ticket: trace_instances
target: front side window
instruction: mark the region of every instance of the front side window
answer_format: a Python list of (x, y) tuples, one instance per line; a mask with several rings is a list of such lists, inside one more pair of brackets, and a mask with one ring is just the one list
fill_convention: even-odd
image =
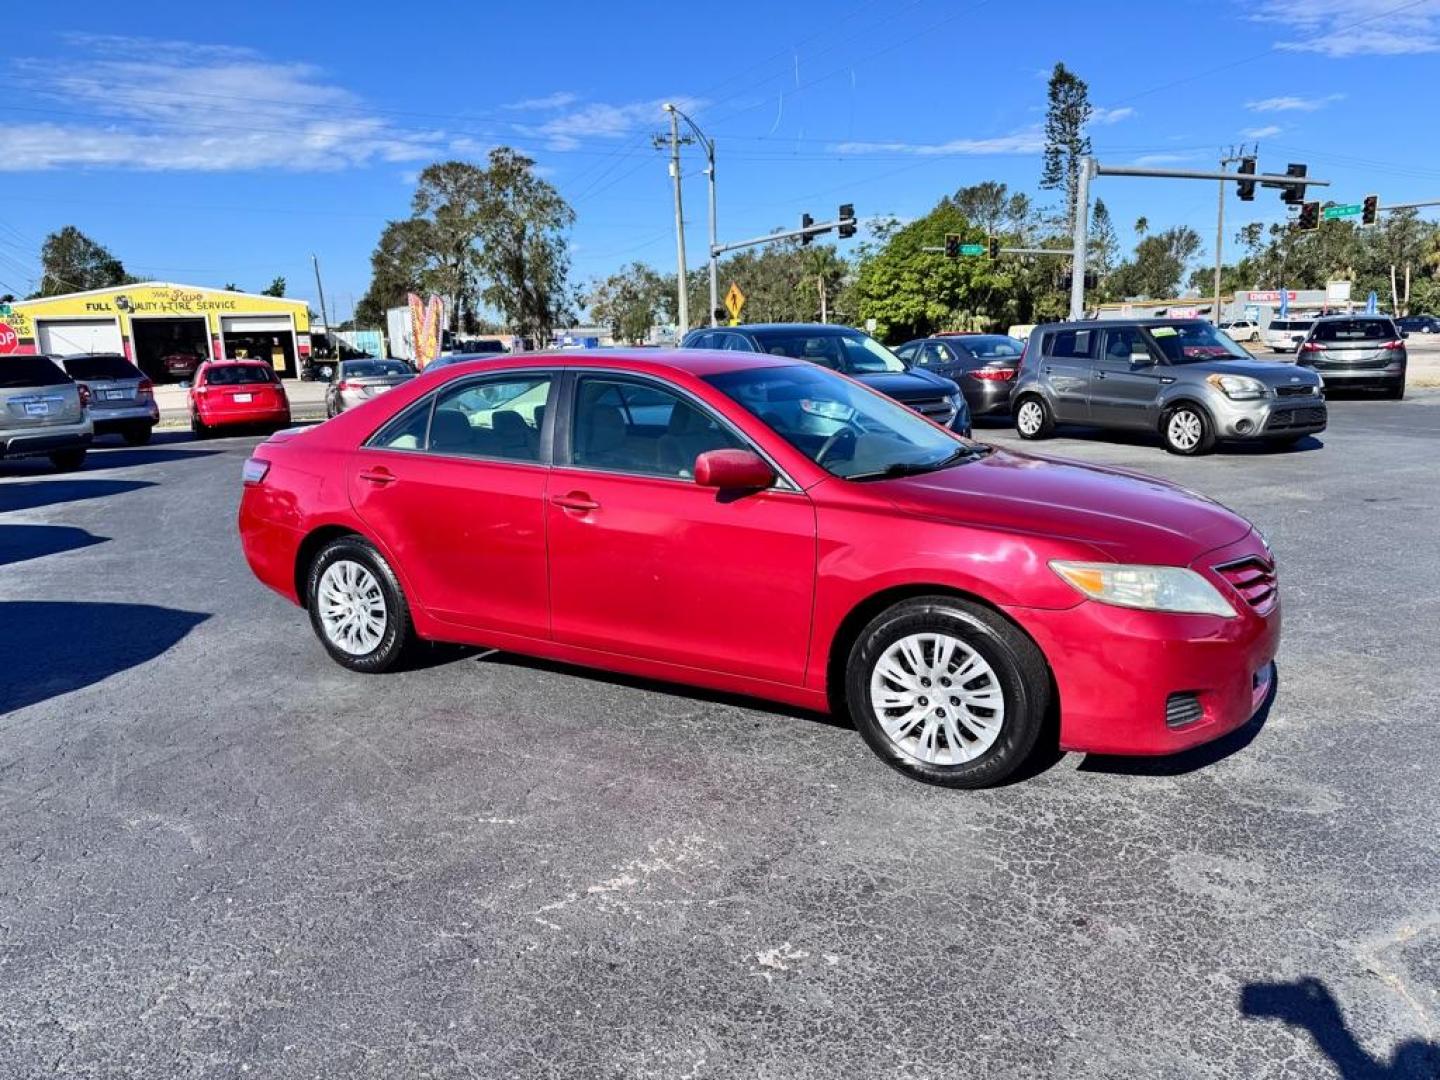
[(580, 467), (681, 479), (692, 479), (695, 459), (703, 452), (721, 449), (748, 449), (745, 443), (710, 412), (680, 396), (646, 383), (584, 375), (579, 382), (571, 440), (572, 463)]
[(898, 403), (832, 373), (809, 365), (787, 365), (775, 367), (742, 369), (710, 376), (705, 380), (739, 404), (802, 453), (834, 475), (854, 480), (875, 479), (930, 471), (970, 460), (986, 451), (943, 430)]
[(1139, 364), (1153, 363), (1154, 359), (1142, 331), (1137, 328), (1125, 328), (1107, 331), (1104, 358), (1110, 364), (1124, 367)]

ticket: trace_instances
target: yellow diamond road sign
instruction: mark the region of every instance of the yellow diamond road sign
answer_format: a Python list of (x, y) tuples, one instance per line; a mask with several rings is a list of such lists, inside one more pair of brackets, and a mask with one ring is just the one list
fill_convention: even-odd
[(740, 289), (737, 283), (732, 282), (724, 300), (725, 306), (731, 317), (733, 325), (738, 319), (746, 301), (745, 295)]

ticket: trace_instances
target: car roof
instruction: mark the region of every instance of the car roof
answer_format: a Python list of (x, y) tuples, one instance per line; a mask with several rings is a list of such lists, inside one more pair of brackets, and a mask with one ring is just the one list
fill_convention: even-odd
[(502, 370), (511, 367), (584, 367), (593, 365), (659, 375), (683, 373), (701, 377), (741, 370), (810, 365), (803, 361), (775, 355), (705, 349), (664, 349), (629, 347), (603, 349), (582, 349), (548, 350), (518, 354), (489, 354), (459, 363), (444, 365), (443, 370), (456, 373)]
[(1383, 313), (1356, 312), (1352, 314), (1334, 313), (1315, 317), (1315, 322), (1323, 322), (1343, 320), (1370, 319), (1393, 321), (1393, 317)]
[(1097, 329), (1133, 326), (1148, 328), (1164, 326), (1182, 326), (1200, 324), (1211, 325), (1209, 320), (1197, 317), (1175, 318), (1146, 318), (1094, 319), (1039, 324), (1035, 327), (1035, 331), (1047, 331), (1077, 329)]
[(229, 366), (256, 366), (271, 367), (266, 361), (254, 358), (226, 358), (206, 360), (202, 366), (208, 367)]
[(834, 334), (851, 333), (865, 333), (856, 328), (834, 323), (783, 323), (766, 323), (744, 324), (735, 326), (699, 327), (692, 332), (703, 330), (768, 331), (784, 330), (788, 331), (815, 332)]

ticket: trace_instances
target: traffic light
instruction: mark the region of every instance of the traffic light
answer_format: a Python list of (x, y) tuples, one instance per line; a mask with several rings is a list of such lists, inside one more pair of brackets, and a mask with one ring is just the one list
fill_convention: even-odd
[[(801, 220), (801, 229), (809, 229), (814, 223), (814, 218), (808, 213), (803, 213)], [(801, 236), (801, 245), (809, 245), (814, 240), (814, 234), (806, 232)]]
[(854, 236), (857, 230), (855, 219), (854, 204), (842, 204), (839, 208), (839, 226), (837, 231), (838, 237), (842, 239)]
[[(1239, 199), (1243, 201), (1251, 201), (1254, 197), (1256, 186), (1255, 181), (1241, 181), (1237, 183), (1237, 194)], [(1237, 170), (1241, 173), (1253, 175), (1256, 171), (1256, 157), (1243, 157)]]
[(1320, 218), (1320, 204), (1317, 200), (1303, 203), (1297, 223), (1298, 230), (1303, 232), (1314, 231), (1319, 228)]
[(1370, 225), (1375, 224), (1378, 219), (1378, 195), (1372, 194), (1366, 196), (1363, 201), (1362, 220), (1362, 225)]
[(946, 233), (944, 243), (944, 253), (946, 257), (954, 259), (959, 258), (961, 243), (961, 235), (954, 233)]
[(999, 258), (1001, 245), (1000, 238), (995, 236), (988, 237), (988, 256), (991, 260), (995, 260)]
[[(1301, 204), (1305, 201), (1306, 185), (1302, 184), (1287, 184), (1282, 188), (1281, 200), (1288, 205), (1294, 205)], [(1307, 165), (1292, 163), (1287, 165), (1286, 175), (1291, 177), (1302, 178), (1307, 175)]]

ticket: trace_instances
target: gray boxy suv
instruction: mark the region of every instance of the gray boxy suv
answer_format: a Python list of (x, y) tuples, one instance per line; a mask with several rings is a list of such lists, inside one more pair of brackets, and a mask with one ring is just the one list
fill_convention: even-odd
[(1029, 339), (1011, 398), (1017, 432), (1025, 440), (1050, 436), (1058, 422), (1157, 432), (1169, 452), (1192, 456), (1209, 451), (1219, 439), (1293, 441), (1326, 428), (1327, 414), (1321, 379), (1315, 372), (1288, 362), (1258, 361), (1205, 320), (1146, 319), (1077, 322), (1036, 326)]

